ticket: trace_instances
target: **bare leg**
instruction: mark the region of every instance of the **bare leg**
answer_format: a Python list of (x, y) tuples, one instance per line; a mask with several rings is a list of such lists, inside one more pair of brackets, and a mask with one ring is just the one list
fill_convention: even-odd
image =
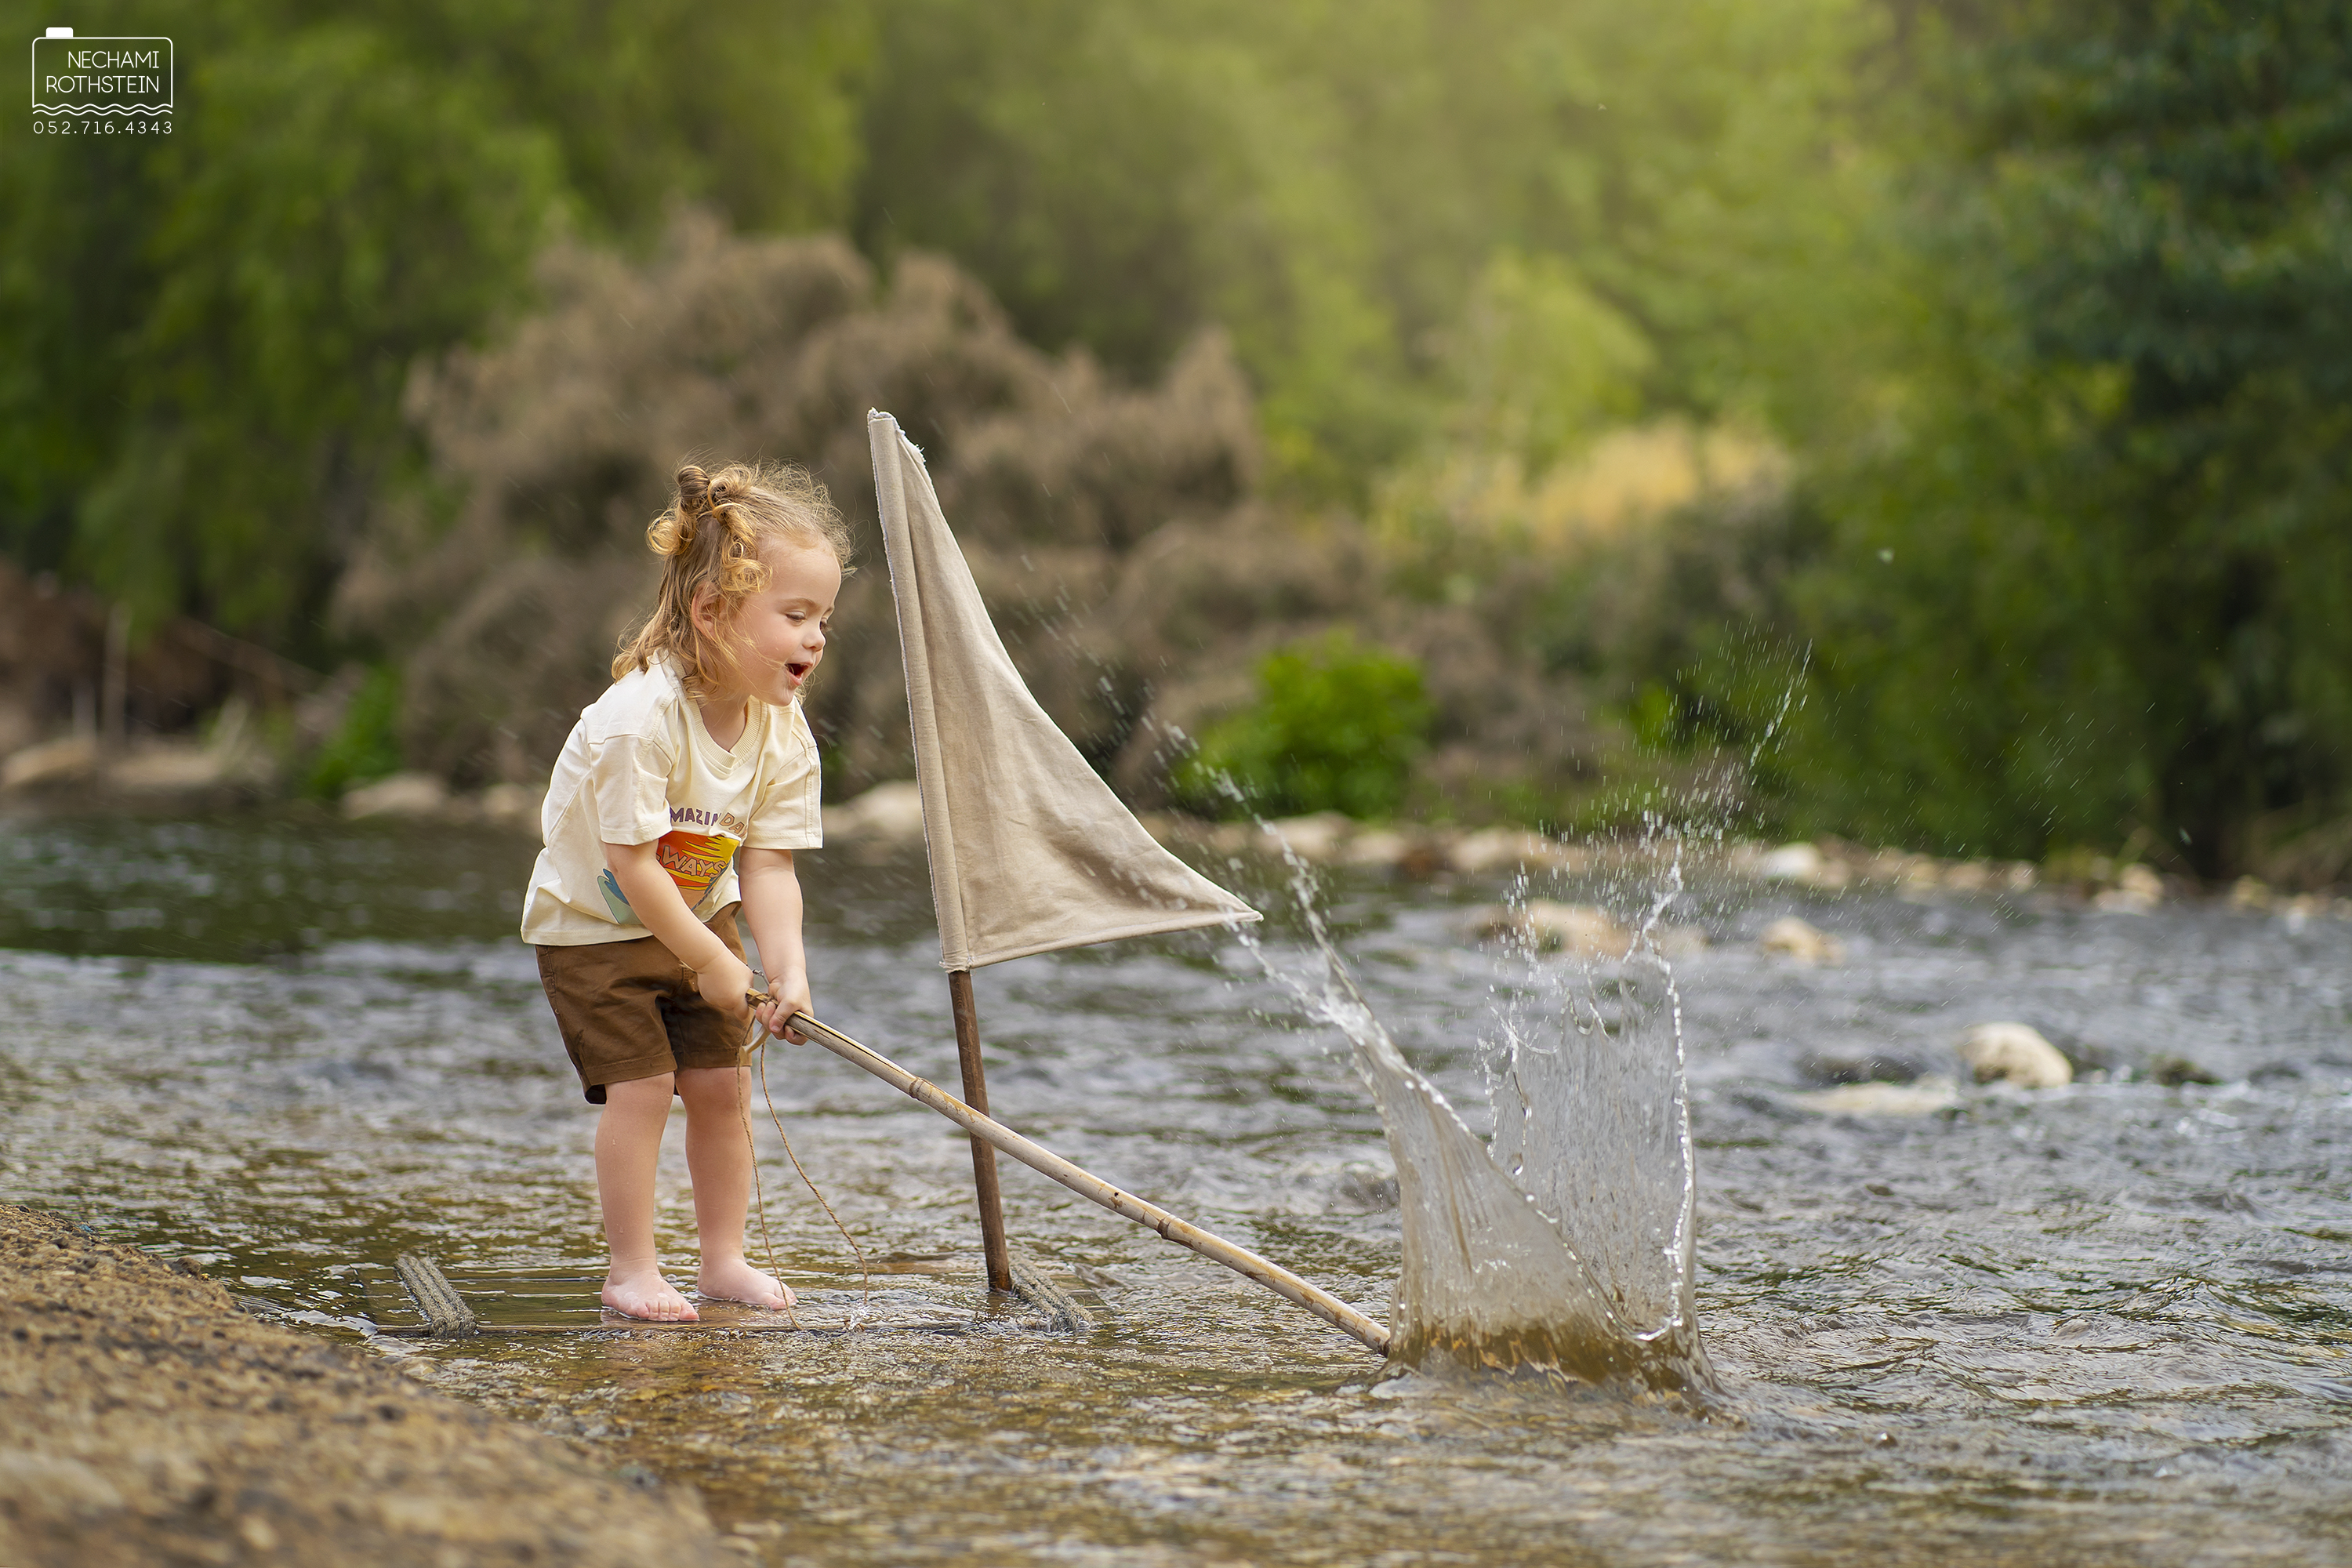
[(754, 1268), (744, 1257), (743, 1233), (752, 1181), (751, 1152), (743, 1131), (750, 1076), (743, 1068), (685, 1068), (677, 1073), (678, 1090), (688, 1112), (687, 1153), (692, 1179), (701, 1256), (697, 1289), (703, 1297), (780, 1309), (794, 1301), (794, 1294), (771, 1276)]
[(674, 1089), (672, 1074), (606, 1085), (607, 1102), (597, 1127), (595, 1154), (600, 1199), (611, 1259), (601, 1299), (605, 1305), (633, 1317), (658, 1321), (694, 1321), (698, 1315), (686, 1299), (662, 1278), (656, 1258), (654, 1230), (656, 1166)]

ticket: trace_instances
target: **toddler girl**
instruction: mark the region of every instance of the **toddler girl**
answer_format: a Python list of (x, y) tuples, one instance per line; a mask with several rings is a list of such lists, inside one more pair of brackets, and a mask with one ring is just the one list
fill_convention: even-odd
[(849, 558), (849, 534), (822, 488), (795, 468), (730, 466), (713, 478), (691, 464), (677, 470), (676, 503), (649, 526), (648, 543), (666, 561), (656, 609), (613, 665), (614, 685), (581, 715), (555, 765), (541, 819), (545, 844), (527, 893), (521, 936), (537, 946), (543, 983), (587, 1100), (602, 1105), (594, 1158), (610, 1264), (601, 1298), (607, 1307), (643, 1320), (695, 1320), (696, 1309), (661, 1276), (654, 1247), (655, 1171), (674, 1092), (687, 1109), (687, 1150), (700, 1247), (699, 1295), (780, 1309), (793, 1294), (745, 1260), (742, 1237), (752, 1171), (740, 1107), (748, 1089), (739, 1054), (750, 1037), (753, 980), (735, 929), (740, 902), (768, 976), (760, 1021), (779, 1034), (791, 1013), (810, 1007), (793, 851), (821, 844), (819, 757), (800, 705), (800, 690), (823, 657), (829, 620)]

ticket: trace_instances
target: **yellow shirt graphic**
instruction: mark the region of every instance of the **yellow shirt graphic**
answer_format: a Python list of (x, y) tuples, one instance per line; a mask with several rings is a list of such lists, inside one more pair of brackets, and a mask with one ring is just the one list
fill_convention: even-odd
[(713, 882), (728, 869), (740, 840), (722, 834), (708, 834), (673, 830), (656, 841), (656, 860), (668, 872), (689, 909), (698, 906)]

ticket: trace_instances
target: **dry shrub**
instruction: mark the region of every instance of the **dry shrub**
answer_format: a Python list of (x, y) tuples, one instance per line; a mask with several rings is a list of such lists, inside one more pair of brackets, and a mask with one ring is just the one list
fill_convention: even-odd
[(1247, 494), (1259, 462), (1248, 392), (1222, 337), (1200, 338), (1154, 389), (1117, 386), (1081, 353), (1055, 360), (1018, 341), (985, 290), (942, 259), (905, 258), (887, 286), (839, 238), (735, 238), (705, 216), (687, 215), (643, 266), (575, 246), (551, 253), (541, 273), (545, 309), (488, 351), (461, 353), (416, 377), (408, 407), (429, 444), (438, 493), (456, 498), (454, 517), (436, 527), (429, 494), (382, 509), (338, 598), (347, 625), (383, 637), (406, 654), (410, 673), (403, 736), (414, 761), (464, 781), (541, 774), (581, 708), (601, 690), (614, 640), (649, 604), (656, 565), (641, 539), (682, 458), (773, 458), (803, 463), (825, 483), (858, 533), (861, 572), (846, 584), (825, 668), (811, 688), (811, 716), (848, 787), (908, 772), (905, 702), (891, 601), (874, 514), (865, 414), (890, 410), (919, 444), (1006, 642), (1048, 708), (1089, 753), (1108, 760), (1126, 741), (1143, 694), (1129, 649), (1082, 613), (1108, 595), (1131, 548), (1164, 526), (1222, 516)]
[(1255, 666), (1274, 648), (1341, 625), (1420, 661), (1440, 715), (1419, 801), (1479, 816), (1483, 802), (1573, 786), (1599, 754), (1578, 683), (1549, 675), (1513, 619), (1488, 604), (1433, 602), (1354, 519), (1297, 516), (1253, 495), (1261, 460), (1250, 393), (1222, 334), (1203, 333), (1149, 387), (1119, 385), (1081, 353), (1053, 358), (1019, 341), (986, 291), (943, 259), (910, 255), (885, 283), (839, 238), (744, 238), (688, 214), (642, 264), (572, 246), (545, 259), (542, 310), (491, 348), (458, 353), (415, 376), (408, 405), (432, 453), (433, 485), (378, 511), (339, 596), (345, 625), (383, 637), (408, 664), (403, 739), (412, 761), (462, 782), (541, 778), (581, 708), (602, 690), (614, 643), (651, 604), (657, 566), (642, 540), (681, 459), (776, 458), (802, 463), (827, 486), (858, 537), (859, 572), (846, 581), (827, 658), (808, 700), (836, 794), (912, 771), (893, 605), (875, 519), (865, 415), (887, 409), (923, 447), (944, 506), (1006, 645), (1048, 712), (1133, 800), (1156, 802), (1186, 734), (1251, 699)]

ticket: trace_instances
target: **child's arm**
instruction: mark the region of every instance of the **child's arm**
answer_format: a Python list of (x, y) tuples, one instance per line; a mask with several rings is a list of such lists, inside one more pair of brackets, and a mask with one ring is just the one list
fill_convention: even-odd
[(802, 933), (803, 898), (792, 851), (746, 847), (738, 851), (737, 867), (744, 910), (767, 976), (772, 1002), (759, 1011), (758, 1017), (771, 1031), (798, 1044), (801, 1037), (785, 1031), (784, 1022), (795, 1010), (814, 1011)]
[(697, 977), (698, 990), (705, 1001), (727, 1015), (748, 1021), (751, 971), (707, 926), (694, 917), (672, 879), (656, 858), (656, 844), (620, 845), (604, 843), (606, 864), (638, 919)]

